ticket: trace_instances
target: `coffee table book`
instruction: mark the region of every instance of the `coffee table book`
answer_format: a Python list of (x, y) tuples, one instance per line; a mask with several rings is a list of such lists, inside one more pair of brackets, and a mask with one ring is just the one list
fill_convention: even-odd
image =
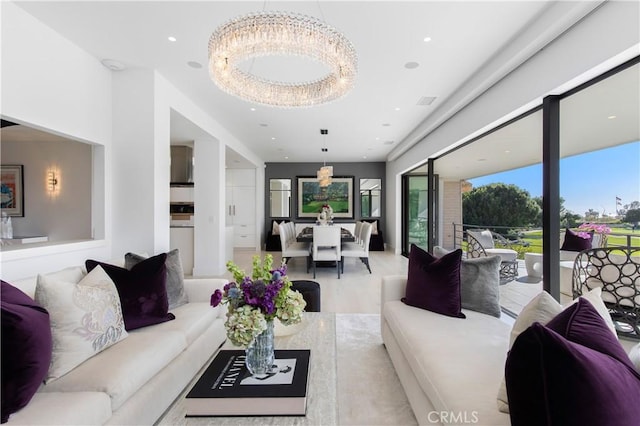
[(275, 367), (274, 372), (263, 376), (251, 376), (245, 365), (245, 352), (241, 350), (221, 350), (185, 398), (186, 417), (206, 416), (304, 416), (306, 412), (306, 405), (310, 350), (276, 350), (274, 363)]

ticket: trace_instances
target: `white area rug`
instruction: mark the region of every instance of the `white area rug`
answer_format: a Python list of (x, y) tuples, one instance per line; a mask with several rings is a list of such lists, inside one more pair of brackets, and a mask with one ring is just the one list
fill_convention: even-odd
[[(386, 350), (383, 345), (380, 330), (380, 316), (376, 314), (336, 314), (337, 373), (338, 425), (360, 425), (364, 426), (391, 425), (395, 426), (418, 425)], [(268, 418), (261, 417), (247, 418), (218, 418), (214, 417), (184, 418), (185, 411), (182, 400), (189, 387), (157, 424), (163, 426), (173, 426), (255, 425), (269, 424), (280, 426), (284, 424), (297, 425), (316, 424), (320, 426), (332, 426), (329, 422), (319, 423), (304, 417)]]
[(416, 425), (417, 422), (382, 341), (380, 330), (380, 316), (375, 314), (336, 314), (336, 332), (338, 359), (337, 368), (339, 405), (338, 410), (339, 425)]

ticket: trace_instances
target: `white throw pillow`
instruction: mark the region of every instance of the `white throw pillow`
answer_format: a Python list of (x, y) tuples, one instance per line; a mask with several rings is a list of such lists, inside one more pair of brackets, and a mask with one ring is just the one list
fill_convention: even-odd
[[(540, 293), (525, 306), (516, 320), (512, 328), (510, 336), (509, 348), (510, 350), (516, 338), (536, 321), (545, 325), (563, 310), (574, 303), (578, 303), (576, 299), (564, 307), (545, 291)], [(601, 296), (601, 288), (597, 287), (581, 296), (592, 304), (612, 332), (617, 337), (614, 324)], [(498, 394), (498, 408), (500, 412), (509, 413), (509, 410), (505, 379), (503, 377)]]
[(127, 337), (118, 292), (112, 280), (99, 265), (85, 276), (77, 281), (78, 275), (66, 274), (58, 274), (38, 275), (35, 296), (35, 300), (49, 312), (52, 332), (53, 344), (52, 361), (44, 383), (48, 383), (64, 375), (91, 357), (119, 341)]
[[(274, 220), (273, 222), (272, 229), (272, 235), (279, 235), (279, 226), (278, 222)], [(285, 221), (281, 222), (284, 223), (284, 222)]]
[[(516, 319), (511, 331), (509, 345), (509, 351), (518, 336), (535, 322), (539, 322), (543, 325), (547, 323), (563, 310), (562, 305), (558, 302), (549, 294), (543, 291), (531, 300), (522, 310)], [(508, 399), (505, 379), (503, 378), (498, 392), (497, 401), (499, 412), (509, 413)]]
[(372, 228), (371, 234), (374, 235), (378, 235), (378, 222), (376, 221), (371, 221), (373, 222), (368, 222), (371, 224)]

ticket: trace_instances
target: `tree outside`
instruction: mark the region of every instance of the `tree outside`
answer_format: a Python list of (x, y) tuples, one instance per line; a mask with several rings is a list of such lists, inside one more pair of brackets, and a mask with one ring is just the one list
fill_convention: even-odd
[(512, 227), (521, 227), (536, 226), (541, 214), (541, 209), (528, 192), (512, 184), (494, 183), (475, 188), (463, 194), (463, 222), (470, 225)]

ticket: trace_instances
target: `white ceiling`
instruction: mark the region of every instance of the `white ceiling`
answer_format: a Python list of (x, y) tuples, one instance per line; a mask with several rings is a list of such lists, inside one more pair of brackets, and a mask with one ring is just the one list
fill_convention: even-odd
[[(155, 69), (223, 125), (233, 135), (266, 162), (349, 161), (385, 161), (390, 153), (418, 140), (422, 123), (439, 113), (438, 108), (451, 100), (501, 52), (519, 52), (518, 37), (530, 30), (572, 24), (562, 13), (573, 6), (544, 1), (311, 1), (253, 1), (88, 1), (84, 2), (18, 1), (18, 5), (100, 60), (109, 59), (121, 62), (125, 67)], [(207, 44), (212, 31), (231, 18), (264, 9), (292, 11), (320, 18), (343, 32), (354, 45), (358, 55), (359, 69), (355, 89), (344, 98), (325, 105), (299, 109), (282, 109), (252, 104), (224, 93), (209, 78), (207, 67)], [(618, 86), (576, 96), (568, 100), (563, 130), (563, 156), (594, 143), (608, 143), (638, 135), (638, 92), (638, 66)], [(472, 144), (438, 162), (438, 172), (443, 176), (473, 177), (496, 171), (495, 167), (512, 168), (540, 161), (540, 113), (493, 134), (481, 144)], [(279, 57), (256, 60), (251, 69), (257, 74), (282, 81), (302, 81), (316, 77), (322, 70), (317, 64)], [(185, 143), (204, 136), (202, 130), (181, 115), (171, 112), (171, 143)], [(620, 105), (618, 123), (603, 135), (590, 127), (609, 105)], [(250, 162), (227, 148), (227, 167), (250, 167)], [(494, 161), (476, 161), (486, 155), (487, 147), (509, 152), (508, 163), (495, 155)], [(416, 105), (421, 97), (436, 97), (430, 106)], [(203, 64), (199, 69), (188, 66), (190, 60)], [(409, 61), (420, 65), (414, 69), (404, 68)], [(329, 136), (320, 136), (319, 128), (329, 129)], [(330, 149), (326, 156), (319, 151), (323, 145)], [(570, 148), (574, 140), (581, 148)], [(171, 43), (169, 35), (178, 39)], [(608, 98), (601, 103), (598, 97)]]
[[(326, 161), (374, 161), (384, 161), (389, 153), (494, 55), (512, 40), (542, 12), (551, 6), (549, 2), (419, 1), (289, 1), (285, 2), (241, 1), (198, 1), (88, 2), (26, 1), (17, 4), (97, 58), (118, 60), (128, 68), (142, 67), (156, 70), (222, 124), (236, 137), (266, 162), (286, 162), (319, 161), (323, 144), (330, 149)], [(298, 12), (319, 18), (343, 32), (354, 45), (358, 55), (359, 72), (354, 90), (342, 99), (318, 107), (298, 109), (281, 109), (251, 104), (222, 92), (210, 80), (207, 69), (207, 43), (212, 31), (232, 17), (264, 9)], [(317, 65), (271, 58), (271, 60), (257, 60), (253, 67), (254, 72), (284, 81), (300, 81), (318, 72)], [(189, 132), (179, 134), (172, 121), (173, 140), (194, 139)], [(426, 96), (437, 98), (430, 106), (417, 106), (419, 99)], [(193, 60), (204, 66), (196, 70), (186, 64)], [(404, 68), (407, 62), (418, 62), (420, 67), (413, 69)], [(322, 139), (319, 128), (329, 129), (329, 135)], [(168, 41), (169, 36), (176, 36), (177, 42)], [(432, 37), (430, 42), (423, 42), (425, 37)]]

